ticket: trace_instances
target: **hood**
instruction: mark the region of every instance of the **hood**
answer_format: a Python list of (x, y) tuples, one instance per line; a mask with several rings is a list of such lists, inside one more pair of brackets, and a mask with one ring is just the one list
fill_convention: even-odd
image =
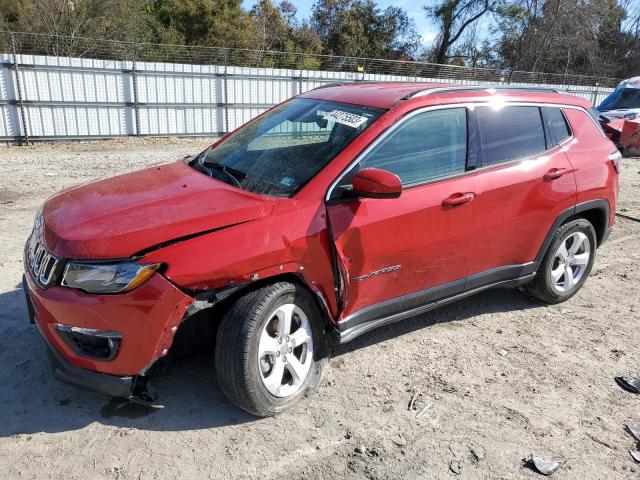
[(606, 117), (611, 118), (620, 118), (635, 119), (635, 117), (640, 117), (640, 108), (629, 108), (627, 109), (601, 110), (597, 112)]
[(203, 174), (181, 161), (177, 161), (75, 187), (56, 194), (47, 201), (43, 208), (44, 232), (44, 243), (54, 253), (62, 257), (80, 259), (106, 259), (125, 258), (148, 248), (185, 237), (249, 221), (266, 216), (272, 211), (276, 199), (240, 190)]

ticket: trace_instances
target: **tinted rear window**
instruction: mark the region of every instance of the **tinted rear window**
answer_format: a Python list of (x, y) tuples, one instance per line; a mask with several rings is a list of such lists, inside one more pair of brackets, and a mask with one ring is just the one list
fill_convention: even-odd
[(555, 135), (557, 143), (561, 143), (565, 140), (571, 136), (571, 132), (568, 126), (567, 122), (561, 109), (559, 108), (549, 108), (548, 110), (551, 127)]
[(484, 165), (492, 165), (532, 156), (542, 153), (546, 150), (545, 134), (539, 107), (519, 106), (508, 106), (498, 109), (487, 107), (480, 107), (476, 109), (481, 137)]

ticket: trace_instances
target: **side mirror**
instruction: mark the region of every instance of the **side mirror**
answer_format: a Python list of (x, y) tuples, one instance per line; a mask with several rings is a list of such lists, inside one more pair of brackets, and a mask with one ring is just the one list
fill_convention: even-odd
[(352, 180), (352, 187), (351, 195), (354, 196), (368, 198), (379, 198), (386, 199), (397, 198), (401, 195), (402, 189), (402, 185), (399, 177), (391, 172), (385, 170), (374, 168), (366, 168), (356, 173)]

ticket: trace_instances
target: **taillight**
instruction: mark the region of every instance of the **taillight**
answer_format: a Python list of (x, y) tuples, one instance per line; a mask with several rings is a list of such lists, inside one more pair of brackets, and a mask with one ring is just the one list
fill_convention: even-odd
[(608, 157), (611, 162), (613, 165), (616, 172), (617, 173), (619, 173), (620, 167), (620, 162), (622, 158), (622, 154), (620, 152), (616, 150), (615, 152), (611, 153)]

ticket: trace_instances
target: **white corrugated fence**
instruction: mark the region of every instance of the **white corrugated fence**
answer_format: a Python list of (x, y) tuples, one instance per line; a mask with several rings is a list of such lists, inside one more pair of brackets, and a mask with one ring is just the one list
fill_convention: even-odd
[[(234, 129), (271, 106), (303, 92), (330, 82), (367, 80), (390, 81), (416, 81), (492, 85), (496, 82), (472, 82), (450, 79), (362, 73), (170, 63), (119, 61), (49, 56), (0, 54), (0, 141), (16, 141), (107, 138), (121, 136), (216, 136)], [(594, 86), (512, 84), (526, 86), (541, 86), (561, 89), (584, 97), (598, 105), (613, 89)]]

